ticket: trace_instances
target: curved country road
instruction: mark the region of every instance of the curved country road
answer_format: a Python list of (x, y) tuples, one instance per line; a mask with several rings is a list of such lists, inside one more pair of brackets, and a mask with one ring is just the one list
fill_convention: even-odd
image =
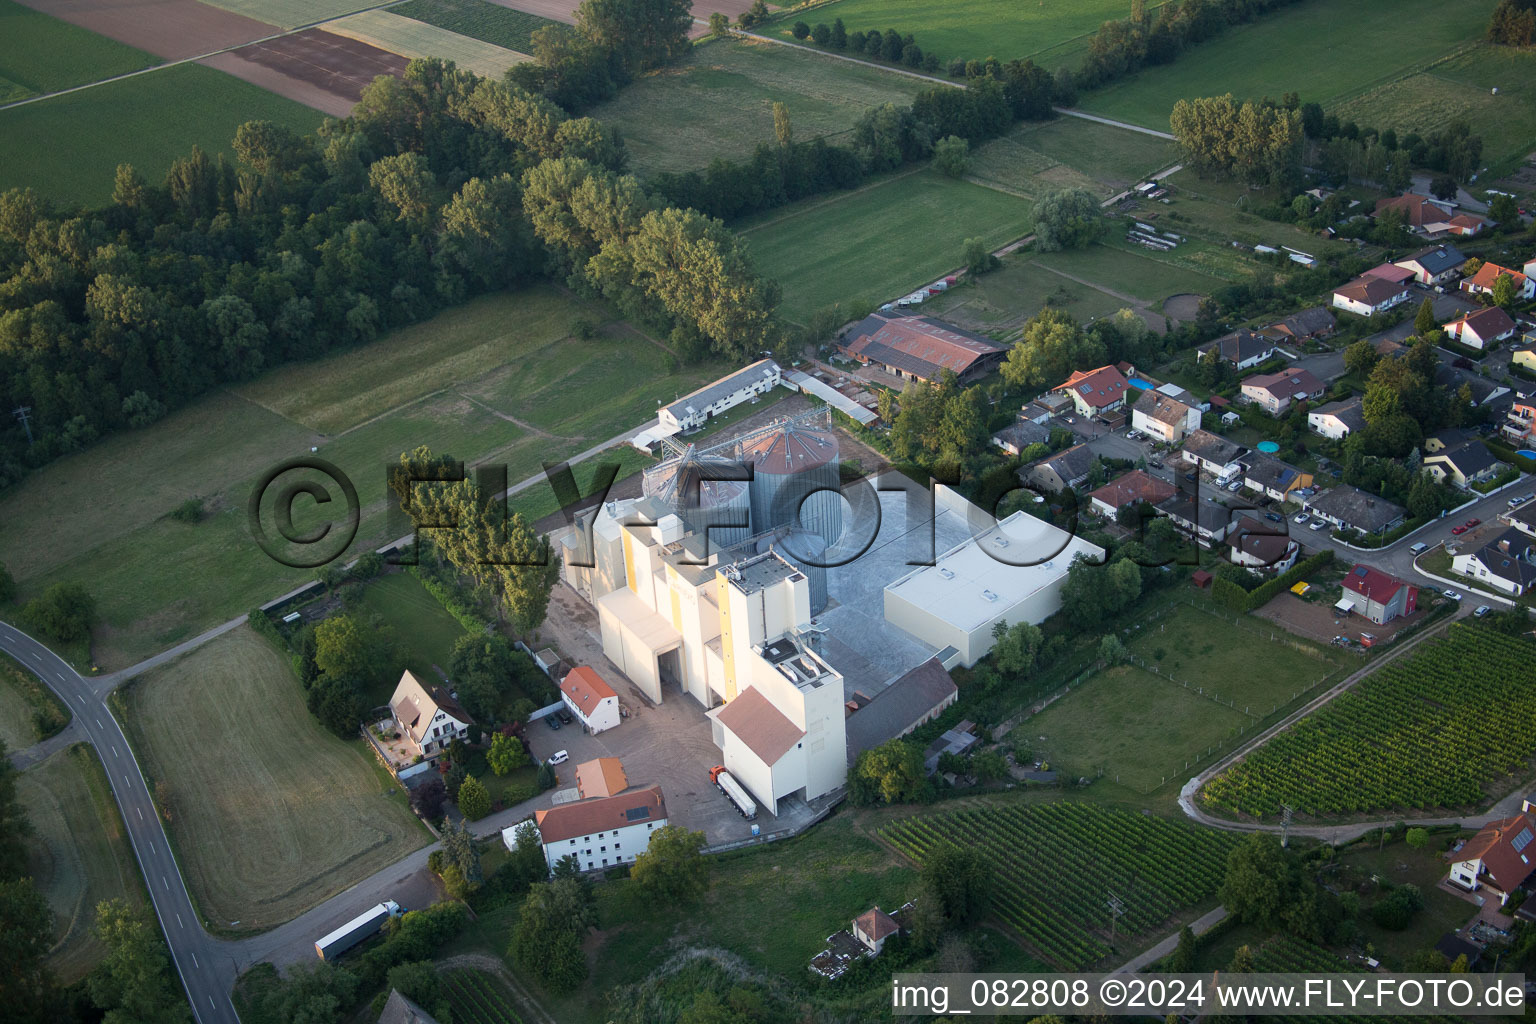
[(205, 932), (196, 913), (136, 759), (120, 727), (94, 686), (45, 646), (9, 624), (0, 622), (0, 648), (45, 682), (69, 706), (73, 714), (72, 738), (85, 740), (96, 749), (105, 770), (172, 957), (199, 1024), (239, 1024), (230, 996), (235, 979), (235, 964), (219, 943)]

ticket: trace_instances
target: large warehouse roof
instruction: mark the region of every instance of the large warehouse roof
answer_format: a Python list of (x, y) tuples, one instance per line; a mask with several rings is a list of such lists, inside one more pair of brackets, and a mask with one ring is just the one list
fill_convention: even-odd
[(979, 361), (1000, 356), (1004, 349), (989, 338), (928, 317), (876, 312), (867, 317), (848, 332), (841, 346), (848, 354), (902, 370), (925, 379), (936, 379), (944, 368), (963, 376)]
[(971, 631), (994, 619), (1064, 576), (1075, 557), (1081, 554), (1097, 562), (1104, 549), (1021, 511), (939, 556), (934, 565), (919, 568), (887, 585), (886, 590), (962, 630)]

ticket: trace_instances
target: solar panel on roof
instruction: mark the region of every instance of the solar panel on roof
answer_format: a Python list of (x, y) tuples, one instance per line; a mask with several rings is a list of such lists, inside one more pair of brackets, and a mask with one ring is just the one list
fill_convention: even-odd
[(647, 806), (629, 808), (626, 812), (626, 819), (631, 822), (645, 819), (650, 817), (650, 808)]
[(1512, 842), (1512, 846), (1516, 853), (1522, 852), (1527, 845), (1536, 837), (1529, 825), (1517, 835)]
[(1354, 571), (1355, 575), (1359, 576), (1363, 578), (1368, 574), (1368, 569), (1363, 566), (1357, 566)]

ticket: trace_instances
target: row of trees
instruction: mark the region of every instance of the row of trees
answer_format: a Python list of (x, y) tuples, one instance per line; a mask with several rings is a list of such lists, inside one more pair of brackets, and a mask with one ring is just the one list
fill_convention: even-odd
[(1229, 93), (1222, 96), (1179, 100), (1170, 114), (1170, 127), (1189, 161), (1201, 175), (1236, 178), (1253, 185), (1284, 185), (1299, 177), (1303, 135), (1300, 112), (1270, 103), (1248, 101), (1240, 103)]
[(1003, 381), (1012, 389), (1036, 391), (1062, 383), (1076, 368), (1097, 366), (1124, 361), (1135, 363), (1151, 360), (1161, 353), (1160, 340), (1131, 309), (1123, 309), (1111, 316), (1098, 319), (1085, 330), (1069, 313), (1048, 305), (1026, 322), (1019, 339), (1012, 347), (1000, 370)]
[(1299, 0), (1176, 0), (1159, 6), (1154, 18), (1145, 0), (1133, 0), (1131, 15), (1125, 19), (1105, 21), (1090, 40), (1089, 51), (1075, 77), (1079, 88), (1093, 88), (1119, 79), (1144, 67), (1168, 63), (1178, 58), (1184, 50), (1214, 38), (1231, 26), (1248, 22), (1266, 13), (1294, 3)]
[(576, 12), (575, 27), (553, 23), (534, 31), (529, 39), (532, 59), (510, 69), (508, 79), (525, 89), (551, 99), (567, 110), (580, 111), (609, 98), (638, 74), (671, 61), (688, 52), (692, 15), (689, 0), (583, 0)]
[(1488, 39), (1493, 43), (1510, 46), (1525, 47), (1536, 43), (1536, 0), (1500, 0), (1491, 16), (1487, 32)]
[[(1410, 167), (1421, 167), (1444, 173), (1459, 181), (1467, 181), (1480, 165), (1483, 142), (1464, 121), (1453, 121), (1440, 130), (1426, 133), (1398, 131), (1392, 128), (1380, 129), (1340, 120), (1337, 115), (1325, 114), (1320, 104), (1309, 102), (1298, 105), (1304, 136), (1316, 143), (1313, 162), (1332, 178), (1341, 179), (1347, 174), (1351, 177), (1385, 185), (1398, 192), (1407, 186), (1403, 176)], [(1287, 106), (1295, 99), (1294, 94), (1286, 94)]]

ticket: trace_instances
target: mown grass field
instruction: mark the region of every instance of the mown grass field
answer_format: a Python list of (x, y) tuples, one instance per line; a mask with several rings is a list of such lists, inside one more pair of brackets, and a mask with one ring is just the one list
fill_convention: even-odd
[(391, 13), (502, 47), (525, 53), (531, 53), (531, 35), (540, 28), (557, 23), (537, 15), (505, 7), (483, 0), (408, 0), (389, 9)]
[(129, 162), (148, 180), (159, 183), (175, 158), (188, 154), (195, 144), (211, 154), (227, 152), (238, 125), (251, 120), (269, 120), (311, 134), (323, 118), (314, 110), (213, 69), (194, 64), (185, 64), (0, 111), (0, 190), (27, 186), (59, 204), (98, 206), (110, 200), (117, 164)]
[(1110, 244), (1096, 244), (1087, 248), (1040, 254), (1035, 257), (1034, 264), (1048, 273), (1055, 272), (1095, 283), (1111, 291), (1123, 293), (1148, 303), (1157, 303), (1174, 294), (1187, 293), (1208, 294), (1225, 283), (1217, 278), (1190, 270), (1147, 254)]
[[(361, 527), (349, 551), (352, 556), (406, 532), (386, 515), (385, 470), (403, 452), (424, 444), (472, 463), (506, 464), (510, 483), (538, 474), (542, 463), (571, 457), (650, 420), (657, 406), (720, 376), (728, 368), (720, 362), (674, 367), (670, 353), (626, 329), (585, 342), (569, 336), (575, 318), (606, 319), (606, 312), (546, 288), (486, 296), (380, 340), (365, 349), (278, 371), (233, 392), (216, 393), (144, 430), (121, 433), (52, 465), (0, 498), (0, 519), (7, 523), (7, 564), (28, 597), (59, 580), (83, 580), (96, 597), (101, 619), (95, 638), (96, 663), (108, 669), (126, 666), (313, 579), (315, 571), (290, 569), (271, 560), (253, 541), (245, 508), (258, 479), (280, 461), (308, 454), (312, 446), (353, 480), (362, 506)], [(209, 515), (195, 526), (172, 521), (167, 513), (192, 495), (205, 497)], [(558, 506), (542, 483), (517, 496), (516, 506), (542, 517)]]
[(1339, 117), (1366, 125), (1394, 125), (1401, 131), (1429, 132), (1445, 128), (1455, 121), (1464, 121), (1484, 142), (1484, 161), (1494, 169), (1494, 175), (1521, 161), (1536, 148), (1536, 50), (1486, 45), (1467, 49), (1435, 64), (1422, 73), (1395, 80), (1337, 105)]
[(159, 61), (154, 56), (8, 0), (0, 0), (0, 103), (8, 103), (33, 95), (55, 91), (146, 67)]
[(411, 59), (434, 57), (450, 61), (483, 77), (499, 80), (509, 68), (527, 58), (527, 54), (401, 15), (389, 10), (368, 10), (330, 22), (323, 27), (325, 31), (353, 39)]
[(1104, 199), (1175, 163), (1178, 157), (1175, 145), (1157, 137), (1073, 117), (1061, 117), (1051, 121), (1019, 124), (1006, 135), (982, 144), (970, 155), (969, 176), (983, 183), (1035, 196), (1047, 190), (1083, 186)]
[(98, 757), (88, 745), (78, 744), (54, 754), (18, 778), (18, 795), (35, 830), (29, 845), (29, 870), (53, 911), (54, 943), (47, 961), (62, 982), (70, 984), (85, 976), (105, 954), (105, 949), (91, 933), (97, 902), (120, 896), (139, 906), (146, 903), (142, 879), (118, 809)]
[(1330, 109), (1350, 98), (1419, 71), (1483, 36), (1495, 0), (1476, 0), (1450, 5), (1431, 0), (1357, 0), (1344, 14), (1338, 5), (1324, 0), (1313, 0), (1269, 14), (1246, 26), (1237, 27), (1165, 64), (1081, 96), (1079, 105), (1086, 111), (1167, 131), (1169, 114), (1177, 99), (1228, 93), (1247, 98), (1278, 97), (1291, 90)]
[(970, 329), (984, 331), (1013, 328), (1048, 304), (1067, 312), (1081, 322), (1113, 313), (1127, 304), (1099, 290), (1040, 270), (1028, 253), (1004, 258), (1002, 267), (930, 300), (923, 306), (926, 311)]
[[(1103, 21), (1126, 17), (1131, 9), (1123, 0), (1039, 0), (1023, 3), (1012, 0), (842, 0), (807, 12), (788, 11), (771, 27), (788, 38), (794, 21), (803, 20), (810, 25), (842, 18), (848, 32), (895, 29), (902, 34), (912, 33), (925, 53), (931, 50), (944, 59), (997, 57), (1003, 61), (1027, 57), (1052, 70), (1063, 63), (1075, 64), (1074, 58)], [(1146, 6), (1154, 12), (1160, 4), (1154, 0)]]
[[(406, 572), (397, 572), (372, 581), (363, 588), (361, 599), (352, 613), (365, 622), (375, 615), (383, 625), (392, 628), (405, 656), (403, 666), (428, 686), (439, 683), (443, 677), (436, 670), (448, 671), (453, 644), (464, 634), (464, 629), (425, 588), (417, 578)], [(380, 691), (368, 694), (365, 703), (369, 708), (386, 704), (399, 680), (386, 680)]]
[(242, 626), (172, 663), (138, 678), (124, 696), (125, 726), (143, 770), (171, 816), (167, 827), (185, 877), (202, 913), (214, 927), (262, 931), (287, 920), (431, 840), (409, 809), (403, 792), (377, 769), (360, 741), (342, 741), (321, 727), (306, 710), (301, 688), (286, 659), (271, 643)]
[(802, 320), (830, 304), (862, 298), (878, 303), (892, 300), (929, 282), (963, 263), (963, 241), (980, 236), (993, 249), (1028, 233), (1031, 225), (1030, 204), (1026, 199), (926, 170), (902, 173), (856, 191), (798, 203), (769, 213), (742, 228), (760, 272), (779, 281), (783, 289), (781, 311), (787, 318)]
[(749, 156), (756, 145), (774, 139), (772, 103), (783, 102), (789, 108), (795, 138), (802, 141), (849, 131), (863, 111), (890, 102), (905, 106), (925, 85), (920, 80), (874, 67), (863, 67), (791, 48), (760, 43), (715, 41), (696, 47), (680, 62), (652, 73), (624, 88), (616, 98), (590, 111), (591, 115), (622, 130), (634, 170), (640, 174), (701, 169), (714, 157), (737, 159)]

